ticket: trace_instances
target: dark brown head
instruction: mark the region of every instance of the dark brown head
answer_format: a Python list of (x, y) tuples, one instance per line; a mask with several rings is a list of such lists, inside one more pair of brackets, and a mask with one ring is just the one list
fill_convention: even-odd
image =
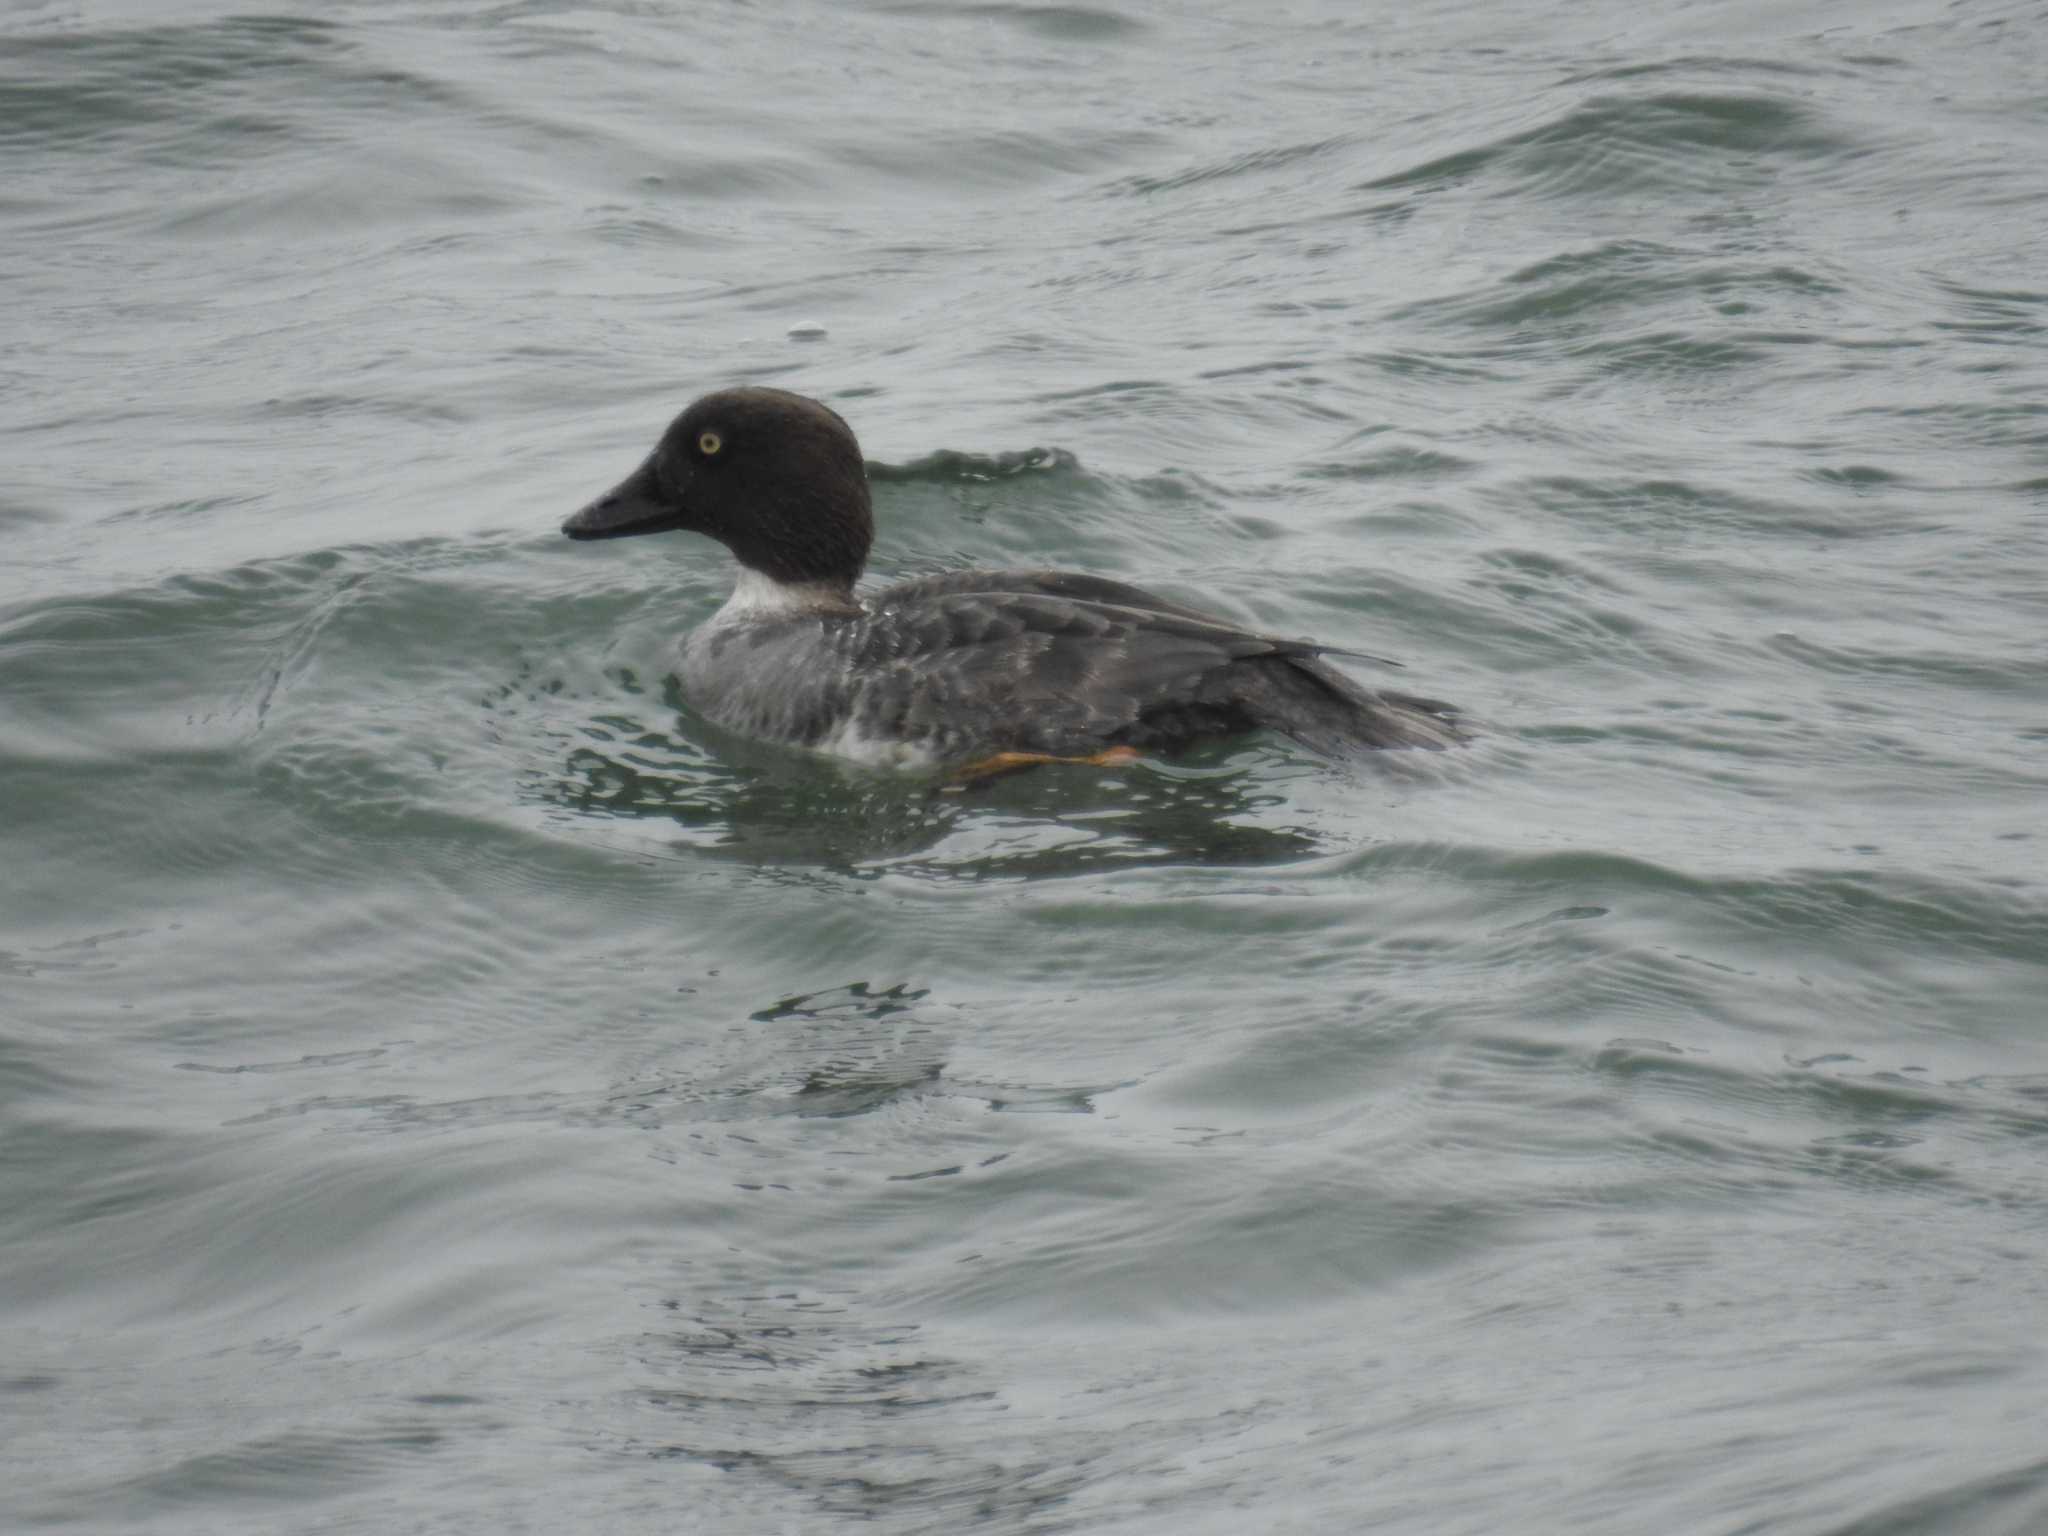
[(862, 454), (851, 430), (835, 412), (810, 398), (779, 390), (748, 386), (718, 391), (700, 398), (675, 419), (645, 462), (615, 488), (585, 506), (562, 525), (571, 539), (601, 539), (678, 529), (701, 532), (724, 543), (743, 564), (783, 583), (818, 583), (850, 588), (864, 568), (874, 529)]

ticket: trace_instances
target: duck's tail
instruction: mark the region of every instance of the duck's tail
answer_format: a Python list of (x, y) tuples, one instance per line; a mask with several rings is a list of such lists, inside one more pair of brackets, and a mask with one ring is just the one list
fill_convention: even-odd
[(1285, 734), (1318, 754), (1340, 759), (1360, 752), (1393, 749), (1441, 750), (1470, 740), (1460, 723), (1460, 712), (1450, 703), (1407, 693), (1366, 689), (1315, 656), (1264, 657), (1234, 701), (1258, 726)]

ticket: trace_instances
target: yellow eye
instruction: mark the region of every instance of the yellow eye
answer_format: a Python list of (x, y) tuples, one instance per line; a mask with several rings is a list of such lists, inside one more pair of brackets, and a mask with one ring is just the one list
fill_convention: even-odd
[(717, 454), (722, 447), (722, 438), (717, 432), (708, 430), (700, 434), (697, 445), (702, 454), (709, 456)]

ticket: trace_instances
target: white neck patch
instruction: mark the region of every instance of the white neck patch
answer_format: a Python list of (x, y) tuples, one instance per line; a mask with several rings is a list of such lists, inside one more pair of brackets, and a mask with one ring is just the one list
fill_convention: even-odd
[(715, 623), (730, 623), (823, 612), (843, 612), (851, 606), (848, 595), (830, 585), (822, 583), (783, 583), (742, 564), (731, 596), (712, 618)]

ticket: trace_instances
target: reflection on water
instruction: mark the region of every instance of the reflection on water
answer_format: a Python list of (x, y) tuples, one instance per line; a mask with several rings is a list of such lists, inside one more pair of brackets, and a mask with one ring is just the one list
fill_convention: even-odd
[[(564, 752), (557, 769), (529, 769), (527, 793), (578, 815), (669, 823), (681, 833), (680, 844), (713, 856), (777, 865), (814, 865), (849, 873), (878, 866), (952, 879), (1055, 877), (1105, 869), (1185, 862), (1243, 865), (1284, 864), (1322, 851), (1310, 832), (1260, 820), (1286, 805), (1285, 794), (1250, 767), (1231, 767), (1232, 748), (1220, 745), (1172, 765), (1142, 763), (1115, 770), (1056, 764), (957, 788), (934, 778), (873, 772), (827, 758), (747, 741), (688, 717), (671, 677), (658, 714), (601, 713), (567, 724), (555, 715), (545, 733)], [(641, 691), (627, 678), (622, 691)]]

